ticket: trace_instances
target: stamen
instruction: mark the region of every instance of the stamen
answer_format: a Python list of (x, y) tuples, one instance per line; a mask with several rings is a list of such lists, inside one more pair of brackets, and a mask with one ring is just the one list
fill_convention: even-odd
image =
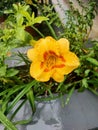
[(46, 62), (46, 66), (50, 68), (51, 67), (55, 65), (56, 63), (56, 57), (52, 55), (50, 56), (49, 56)]
[(65, 60), (63, 56), (59, 56), (54, 52), (52, 50), (48, 50), (50, 51), (44, 53), (43, 58), (44, 56), (44, 61), (40, 63), (42, 64), (40, 65), (42, 69), (45, 64), (46, 68), (45, 67), (44, 72), (47, 72), (51, 70), (52, 69), (57, 68), (61, 68), (65, 66), (65, 64), (61, 63), (63, 64), (57, 64), (57, 61), (60, 60), (62, 61), (60, 62), (65, 62)]

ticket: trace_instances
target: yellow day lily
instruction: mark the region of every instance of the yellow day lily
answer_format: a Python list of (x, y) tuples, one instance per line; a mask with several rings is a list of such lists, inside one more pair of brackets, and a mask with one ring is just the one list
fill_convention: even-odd
[(72, 52), (69, 49), (69, 41), (67, 39), (63, 38), (62, 38), (57, 41), (51, 37), (49, 36), (45, 38), (42, 38), (36, 42), (34, 48), (28, 50), (27, 54), (28, 58), (32, 61), (30, 68), (30, 75), (34, 78), (39, 81), (45, 82), (52, 78), (56, 81), (58, 82), (62, 82), (64, 79), (64, 75), (66, 75), (70, 73), (80, 65), (79, 60), (77, 56)]

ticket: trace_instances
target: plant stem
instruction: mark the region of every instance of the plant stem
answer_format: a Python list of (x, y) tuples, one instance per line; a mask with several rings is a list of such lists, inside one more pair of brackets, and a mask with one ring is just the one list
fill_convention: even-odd
[(45, 21), (53, 37), (57, 40), (58, 39), (53, 28), (52, 27), (48, 22), (49, 21)]
[[(48, 26), (49, 29), (53, 37), (57, 40), (58, 39), (53, 28), (52, 27), (49, 23), (48, 21), (45, 21), (47, 26)], [(43, 11), (40, 5), (38, 3), (38, 8), (42, 15), (43, 16), (44, 16)]]
[(32, 26), (31, 26), (40, 36), (44, 38), (45, 37), (36, 27)]

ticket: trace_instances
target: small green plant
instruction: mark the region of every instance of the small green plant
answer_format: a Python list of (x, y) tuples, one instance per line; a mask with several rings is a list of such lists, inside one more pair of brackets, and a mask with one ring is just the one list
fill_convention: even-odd
[(0, 69), (1, 75), (0, 73), (1, 80), (3, 83), (4, 85), (5, 81), (7, 84), (10, 84), (10, 81), (13, 81), (8, 79), (8, 78), (10, 74), (8, 73), (12, 73), (11, 77), (12, 77), (17, 74), (16, 70), (12, 69), (8, 69), (7, 66), (4, 61), (7, 57), (10, 57), (11, 53), (10, 51), (14, 48), (20, 47), (22, 46), (29, 45), (29, 41), (34, 38), (24, 29), (29, 26), (34, 26), (34, 24), (39, 23), (40, 23), (45, 20), (48, 20), (48, 18), (40, 16), (39, 16), (35, 18), (34, 13), (30, 13), (30, 10), (29, 5), (23, 4), (21, 6), (20, 2), (19, 4), (13, 4), (13, 8), (9, 9), (11, 10), (6, 10), (3, 12), (7, 14), (10, 16), (6, 19), (5, 24), (5, 25), (3, 29), (0, 29), (0, 50), (1, 54), (0, 56), (0, 60), (1, 66), (0, 64)]
[(21, 2), (21, 0), (1, 0), (0, 3), (0, 15), (4, 15), (4, 11), (8, 9), (12, 8), (12, 4), (15, 3)]
[[(86, 42), (88, 42), (89, 34), (92, 29), (93, 21), (94, 17), (95, 19), (96, 11), (96, 2), (92, 1), (88, 1), (87, 5), (85, 5), (82, 1), (78, 0), (77, 0), (80, 8), (82, 10), (80, 11), (79, 9), (75, 8), (72, 2), (70, 1), (69, 0), (70, 10), (66, 11), (67, 21), (65, 27), (64, 26), (65, 34), (64, 32), (65, 37), (67, 37), (70, 41), (71, 42), (72, 42), (74, 46), (73, 45), (72, 49), (76, 49), (76, 52), (78, 47), (78, 53), (80, 49), (81, 50), (80, 48), (84, 48), (83, 47)], [(75, 45), (76, 45), (78, 46), (74, 48)]]

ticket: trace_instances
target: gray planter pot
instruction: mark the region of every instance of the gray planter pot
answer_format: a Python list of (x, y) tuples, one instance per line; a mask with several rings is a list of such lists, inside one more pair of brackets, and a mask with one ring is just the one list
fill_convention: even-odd
[(24, 46), (26, 47), (21, 47), (13, 49), (12, 48), (11, 55), (11, 56), (7, 58), (6, 57), (5, 64), (9, 66), (7, 67), (15, 67), (24, 66), (25, 64), (26, 63), (22, 61), (24, 60), (19, 56), (19, 52), (20, 53), (24, 55), (26, 55), (27, 51), (27, 50), (31, 48), (31, 46)]
[[(71, 99), (68, 105), (64, 106), (62, 106), (62, 100), (60, 99), (44, 102), (36, 102), (36, 111), (33, 117), (32, 116), (32, 120), (29, 124), (25, 125), (17, 126), (18, 130), (92, 130), (97, 130), (92, 128), (98, 128), (98, 97), (94, 95), (91, 92), (87, 91), (82, 92), (84, 93), (79, 93), (76, 91), (75, 91), (71, 98)], [(31, 110), (30, 106), (28, 102), (27, 101), (17, 114), (15, 118), (14, 117), (14, 121), (20, 120), (27, 119), (29, 118), (31, 114)], [(0, 126), (0, 130), (3, 130), (3, 126), (1, 124)], [(66, 99), (66, 95), (65, 94), (64, 99)], [(13, 112), (15, 110), (12, 110), (12, 114)], [(19, 105), (18, 103), (16, 106), (16, 108), (18, 104)], [(22, 101), (18, 102), (21, 103), (21, 102)]]

